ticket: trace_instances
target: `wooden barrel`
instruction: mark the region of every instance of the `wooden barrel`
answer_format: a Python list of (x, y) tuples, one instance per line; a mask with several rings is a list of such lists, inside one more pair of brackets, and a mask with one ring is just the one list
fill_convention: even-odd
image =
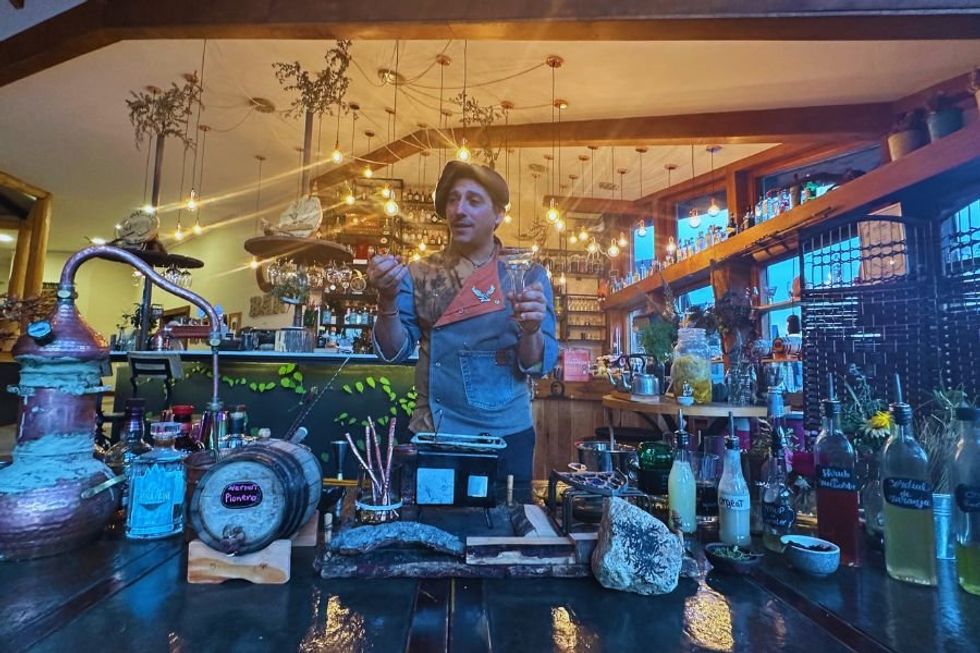
[(195, 487), (189, 513), (191, 522), (199, 538), (213, 549), (231, 554), (246, 554), (261, 550), (276, 540), (288, 538), (312, 517), (320, 497), (322, 473), (319, 462), (307, 447), (280, 440), (269, 440), (233, 451), (206, 472)]

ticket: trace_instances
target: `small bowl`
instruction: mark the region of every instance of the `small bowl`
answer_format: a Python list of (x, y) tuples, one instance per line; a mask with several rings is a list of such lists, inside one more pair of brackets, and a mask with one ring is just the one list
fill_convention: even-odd
[(755, 566), (757, 566), (764, 556), (760, 553), (746, 551), (744, 547), (740, 547), (747, 555), (746, 559), (738, 560), (720, 554), (720, 550), (728, 548), (732, 545), (717, 542), (706, 545), (704, 548), (705, 555), (714, 568), (725, 573), (742, 575), (750, 573)]
[[(837, 570), (840, 562), (840, 550), (838, 546), (829, 541), (818, 538), (800, 535), (783, 535), (780, 540), (784, 547), (783, 556), (794, 568), (805, 573), (820, 576), (832, 574)], [(825, 550), (818, 550), (813, 547), (818, 547)]]
[(676, 402), (680, 405), (685, 406), (689, 406), (693, 405), (694, 401), (694, 396), (688, 396), (682, 395), (676, 397)]

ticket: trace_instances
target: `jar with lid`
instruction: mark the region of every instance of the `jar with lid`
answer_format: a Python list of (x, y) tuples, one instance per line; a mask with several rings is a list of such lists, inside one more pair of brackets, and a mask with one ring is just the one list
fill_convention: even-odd
[(675, 396), (683, 395), (685, 383), (690, 386), (695, 402), (699, 404), (710, 403), (712, 394), (711, 373), (711, 356), (704, 328), (679, 328), (678, 333), (678, 340), (673, 351), (671, 370), (671, 384)]

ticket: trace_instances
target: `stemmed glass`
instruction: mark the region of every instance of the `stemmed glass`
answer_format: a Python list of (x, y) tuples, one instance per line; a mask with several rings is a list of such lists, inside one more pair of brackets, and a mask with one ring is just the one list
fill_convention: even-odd
[(522, 248), (502, 248), (498, 255), (498, 259), (504, 264), (507, 274), (510, 287), (515, 296), (519, 295), (523, 292), (526, 276), (533, 262), (533, 253), (530, 249)]

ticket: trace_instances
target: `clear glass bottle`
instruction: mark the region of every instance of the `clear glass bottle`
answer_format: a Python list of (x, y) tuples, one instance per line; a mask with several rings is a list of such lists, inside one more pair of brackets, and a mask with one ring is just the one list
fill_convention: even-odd
[(174, 441), (180, 430), (180, 425), (173, 422), (161, 422), (150, 425), (154, 448), (132, 460), (128, 473), (128, 480), (130, 487), (130, 505), (126, 521), (126, 538), (147, 540), (169, 537), (183, 532), (185, 487), (184, 453), (174, 448)]
[(881, 477), (884, 501), (884, 517), (885, 559), (887, 571), (893, 578), (910, 583), (933, 586), (937, 585), (932, 488), (927, 455), (914, 437), (911, 406), (901, 401), (899, 392), (899, 400), (890, 406), (895, 426), (883, 449)]
[[(146, 441), (145, 410), (146, 400), (138, 397), (126, 399), (123, 423), (119, 441), (109, 449), (105, 462), (116, 475), (127, 474), (132, 461), (137, 457), (151, 450), (150, 446)], [(122, 491), (122, 509), (127, 509), (130, 494), (128, 484), (124, 484)]]
[(955, 412), (959, 423), (959, 438), (951, 471), (951, 485), (954, 489), (954, 521), (956, 529), (956, 561), (959, 584), (966, 591), (980, 596), (980, 408), (962, 407)]
[(814, 451), (817, 479), (817, 500), (818, 536), (836, 544), (840, 547), (841, 564), (858, 567), (861, 563), (861, 541), (858, 514), (858, 490), (855, 472), (856, 461), (855, 450), (840, 428), (841, 403), (834, 397), (833, 382), (831, 378), (829, 398), (823, 401), (823, 425), (815, 444)]
[(769, 406), (769, 418), (772, 427), (770, 457), (768, 467), (768, 477), (762, 496), (763, 542), (766, 548), (775, 552), (782, 552), (781, 536), (791, 532), (796, 520), (796, 515), (793, 503), (793, 494), (788, 485), (788, 475), (785, 452), (786, 436), (782, 426), (783, 416), (783, 398), (781, 389), (771, 387), (768, 392)]
[[(721, 542), (731, 545), (747, 546), (751, 545), (750, 524), (750, 500), (748, 488), (742, 472), (741, 455), (738, 438), (729, 436), (726, 441), (726, 451), (722, 476), (718, 487), (719, 509), (719, 538)], [(730, 422), (734, 421), (730, 412)]]
[(673, 351), (671, 371), (671, 383), (675, 396), (681, 396), (684, 391), (684, 384), (689, 385), (693, 393), (694, 401), (699, 404), (710, 403), (712, 394), (711, 373), (711, 355), (704, 328), (680, 328), (678, 332), (678, 339)]
[(683, 413), (678, 411), (678, 429), (675, 433), (675, 446), (673, 463), (668, 478), (668, 503), (672, 518), (675, 513), (679, 519), (682, 532), (692, 534), (697, 531), (696, 508), (696, 487), (693, 469), (691, 464), (690, 441), (689, 435), (684, 429)]

